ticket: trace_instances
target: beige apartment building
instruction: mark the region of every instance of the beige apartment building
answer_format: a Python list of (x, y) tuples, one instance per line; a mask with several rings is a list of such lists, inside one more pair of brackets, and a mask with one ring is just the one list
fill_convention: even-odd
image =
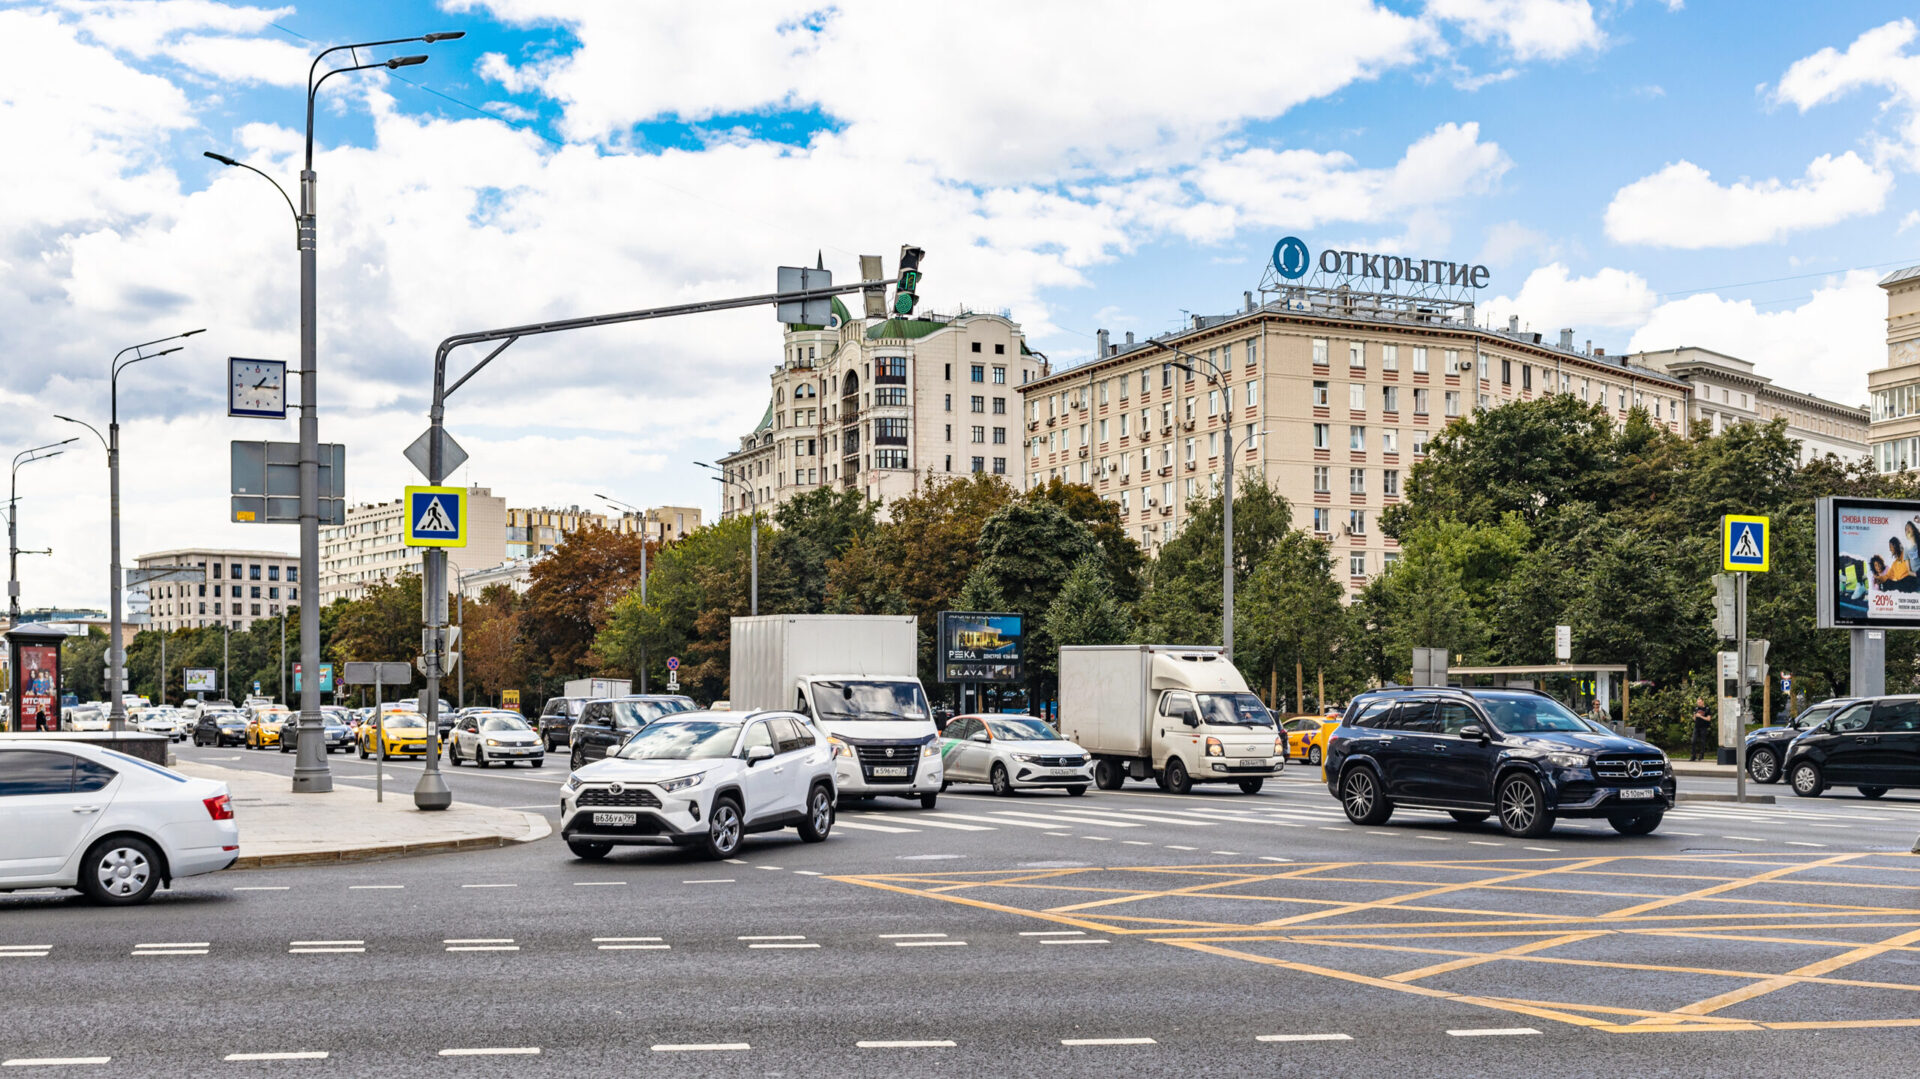
[(769, 406), (756, 428), (741, 439), (740, 449), (719, 459), (728, 481), (723, 484), (722, 517), (730, 517), (756, 507), (766, 511), (797, 495), (826, 487), (857, 491), (882, 503), (919, 491), (929, 480), (979, 473), (999, 474), (1018, 489), (1026, 482), (1020, 422), (1020, 387), (1048, 373), (1046, 358), (1027, 350), (1022, 330), (1005, 315), (970, 312), (903, 319), (854, 319), (837, 299), (829, 326), (792, 326), (783, 335), (783, 358), (770, 374)]
[(259, 618), (274, 618), (297, 611), (300, 582), (298, 554), (270, 551), (191, 548), (160, 551), (135, 557), (134, 568), (189, 567), (201, 572), (195, 580), (153, 582), (143, 586), (148, 596), (146, 629), (164, 631), (225, 625), (232, 631), (246, 631)]
[[(1683, 427), (1687, 383), (1598, 350), (1575, 348), (1570, 330), (1552, 343), (1511, 323), (1505, 332), (1475, 326), (1470, 304), (1295, 288), (1279, 299), (1222, 316), (1195, 316), (1187, 329), (1158, 340), (1113, 342), (1101, 330), (1096, 360), (1022, 384), (1027, 485), (1055, 478), (1089, 485), (1119, 508), (1126, 529), (1152, 552), (1177, 533), (1194, 498), (1219, 492), (1225, 435), (1232, 428), (1236, 478), (1260, 471), (1294, 508), (1296, 523), (1331, 543), (1339, 576), (1355, 590), (1400, 556), (1396, 544), (1379, 531), (1380, 512), (1400, 501), (1406, 474), (1424, 456), (1429, 440), (1451, 420), (1503, 403), (1562, 391), (1603, 406), (1619, 422), (1636, 406), (1673, 431)], [(1197, 359), (1198, 376), (1171, 366), (1176, 349)]]
[[(363, 598), (372, 584), (398, 576), (404, 572), (420, 573), (421, 549), (404, 546), (404, 499), (351, 507), (347, 511), (345, 524), (320, 528), (320, 602), (325, 605), (341, 599)], [(492, 495), (488, 488), (473, 487), (468, 490), (468, 547), (451, 550), (449, 561), (465, 568), (478, 569), (506, 562), (507, 512), (505, 499)]]
[(1871, 400), (1870, 443), (1874, 462), (1878, 472), (1889, 473), (1920, 467), (1920, 265), (1896, 271), (1878, 283), (1887, 292), (1887, 366), (1868, 372), (1868, 387)]
[(702, 511), (695, 507), (667, 506), (649, 508), (639, 512), (621, 512), (616, 516), (584, 510), (577, 505), (563, 509), (545, 508), (507, 509), (506, 526), (507, 530), (506, 553), (509, 559), (537, 558), (551, 552), (569, 533), (588, 527), (609, 528), (625, 534), (643, 534), (653, 543), (667, 543), (683, 537), (701, 526)]
[(1757, 373), (1752, 362), (1702, 348), (1686, 347), (1629, 354), (1626, 361), (1675, 376), (1688, 383), (1688, 421), (1705, 423), (1716, 436), (1732, 425), (1742, 422), (1768, 423), (1777, 418), (1786, 420), (1788, 435), (1799, 442), (1801, 464), (1829, 455), (1850, 463), (1868, 455), (1869, 412), (1865, 407), (1844, 404), (1786, 388)]

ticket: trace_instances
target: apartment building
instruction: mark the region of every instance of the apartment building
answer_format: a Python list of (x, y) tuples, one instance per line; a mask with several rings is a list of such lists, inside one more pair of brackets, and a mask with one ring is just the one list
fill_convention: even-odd
[(1800, 460), (1803, 464), (1828, 455), (1850, 462), (1868, 456), (1869, 412), (1865, 407), (1844, 404), (1777, 385), (1771, 379), (1757, 373), (1753, 362), (1706, 349), (1689, 346), (1629, 354), (1626, 361), (1680, 378), (1688, 384), (1688, 421), (1705, 423), (1714, 435), (1739, 422), (1765, 423), (1784, 418), (1789, 436), (1800, 442)]
[(1886, 335), (1887, 365), (1867, 373), (1871, 410), (1869, 441), (1876, 469), (1884, 474), (1920, 467), (1920, 265), (1895, 271), (1878, 283), (1887, 293), (1888, 309)]
[(1602, 406), (1619, 422), (1636, 406), (1669, 430), (1683, 429), (1688, 385), (1679, 378), (1591, 348), (1577, 349), (1568, 330), (1554, 343), (1511, 322), (1505, 331), (1476, 326), (1470, 304), (1432, 296), (1361, 295), (1346, 289), (1290, 287), (1277, 299), (1219, 316), (1195, 316), (1184, 330), (1152, 340), (1113, 342), (1100, 330), (1095, 360), (1021, 385), (1028, 486), (1057, 478), (1088, 485), (1119, 507), (1124, 526), (1151, 552), (1173, 537), (1195, 498), (1219, 494), (1229, 430), (1237, 479), (1258, 471), (1293, 505), (1297, 523), (1330, 542), (1341, 578), (1354, 591), (1400, 556), (1396, 543), (1378, 530), (1380, 512), (1401, 500), (1406, 473), (1424, 456), (1430, 439), (1450, 421), (1502, 403), (1563, 392)]
[(1005, 315), (963, 311), (904, 319), (854, 319), (837, 299), (828, 326), (791, 326), (783, 335), (783, 357), (770, 374), (769, 403), (760, 423), (718, 462), (723, 470), (722, 517), (730, 517), (756, 507), (766, 511), (797, 495), (827, 487), (860, 492), (882, 503), (914, 492), (932, 479), (980, 473), (999, 474), (1018, 489), (1026, 482), (1019, 423), (1021, 386), (1049, 371), (1045, 358), (1028, 350), (1021, 329)]
[(257, 618), (275, 618), (297, 612), (300, 586), (298, 554), (271, 551), (192, 548), (159, 551), (135, 557), (133, 564), (137, 570), (179, 566), (199, 572), (193, 579), (158, 581), (139, 586), (147, 593), (146, 624), (140, 628), (163, 631), (225, 625), (232, 631), (246, 631)]
[(652, 543), (667, 543), (683, 537), (702, 526), (702, 511), (697, 507), (663, 506), (609, 515), (572, 506), (565, 508), (509, 508), (506, 519), (506, 552), (509, 559), (536, 558), (551, 552), (571, 532), (590, 527), (607, 528), (627, 534), (644, 534)]
[[(394, 578), (404, 572), (420, 573), (421, 550), (404, 546), (404, 500), (398, 499), (348, 508), (345, 524), (320, 528), (320, 600), (323, 606), (341, 598), (356, 599), (364, 597), (373, 583)], [(495, 566), (507, 560), (507, 510), (505, 500), (492, 494), (489, 488), (473, 487), (468, 490), (468, 546), (448, 552), (451, 565), (475, 569)]]

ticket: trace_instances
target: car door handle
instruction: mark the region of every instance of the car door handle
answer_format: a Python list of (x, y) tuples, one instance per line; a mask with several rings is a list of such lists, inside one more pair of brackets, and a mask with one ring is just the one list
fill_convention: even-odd
[(102, 808), (98, 805), (86, 805), (82, 806), (76, 806), (72, 807), (72, 812), (81, 814), (96, 813)]

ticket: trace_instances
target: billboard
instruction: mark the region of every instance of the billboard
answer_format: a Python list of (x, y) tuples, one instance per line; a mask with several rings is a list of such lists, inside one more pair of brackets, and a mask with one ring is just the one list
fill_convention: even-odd
[(210, 668), (185, 668), (183, 671), (184, 691), (189, 693), (200, 692), (211, 693), (217, 690), (216, 680), (217, 670)]
[(18, 650), (21, 672), (19, 730), (53, 729), (60, 715), (59, 666), (59, 650), (55, 645), (22, 644)]
[[(335, 690), (334, 666), (330, 661), (320, 664), (320, 681), (319, 692), (323, 694), (333, 694)], [(296, 662), (292, 667), (294, 680), (293, 692), (297, 693), (301, 692), (302, 684), (302, 665)]]
[(939, 682), (959, 682), (1013, 684), (1024, 682), (1024, 649), (1023, 616), (1016, 613), (992, 612), (941, 612), (939, 616)]
[(1836, 497), (1819, 499), (1816, 508), (1816, 558), (1818, 566), (1818, 627), (1825, 628), (1920, 628), (1920, 502)]

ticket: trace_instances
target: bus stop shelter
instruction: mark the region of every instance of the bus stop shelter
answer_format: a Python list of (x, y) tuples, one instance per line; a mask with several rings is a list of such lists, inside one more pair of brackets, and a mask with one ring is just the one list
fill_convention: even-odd
[(1463, 688), (1490, 687), (1532, 688), (1544, 691), (1577, 712), (1586, 713), (1595, 701), (1610, 713), (1613, 691), (1617, 684), (1622, 703), (1621, 725), (1630, 724), (1630, 694), (1626, 665), (1586, 664), (1559, 664), (1471, 667), (1448, 667), (1448, 680), (1458, 682)]

